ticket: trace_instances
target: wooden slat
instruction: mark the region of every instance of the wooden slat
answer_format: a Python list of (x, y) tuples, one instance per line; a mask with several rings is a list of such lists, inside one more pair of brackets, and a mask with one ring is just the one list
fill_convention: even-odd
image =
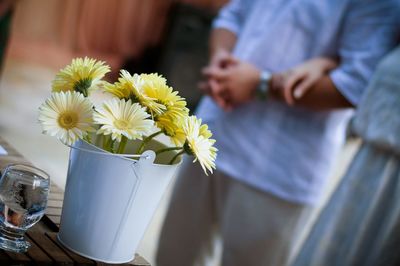
[(57, 224), (53, 221), (46, 215), (44, 215), (41, 220), (39, 225), (42, 225), (51, 230), (43, 230), (45, 231), (59, 232), (59, 228)]
[(61, 208), (62, 208), (63, 202), (64, 201), (58, 200), (48, 200), (47, 205), (48, 207)]
[(61, 216), (46, 215), (52, 222), (58, 225), (60, 224)]
[(139, 266), (151, 266), (145, 259), (138, 254), (135, 254), (135, 259), (130, 263), (128, 264)]
[(3, 250), (0, 250), (0, 260), (2, 266), (3, 264), (4, 266), (5, 262), (11, 261), (11, 258), (8, 256), (7, 255)]
[(51, 182), (50, 191), (51, 193), (60, 194), (64, 194), (64, 191), (56, 185), (52, 183)]
[(28, 250), (27, 255), (34, 261), (38, 264), (41, 265), (51, 265), (53, 262), (53, 260), (31, 239), (30, 239), (28, 235), (28, 239), (31, 244), (31, 246)]
[(9, 251), (4, 251), (11, 259), (16, 261), (23, 262), (31, 262), (32, 260), (27, 256), (23, 253), (17, 253)]
[(28, 230), (29, 237), (34, 240), (36, 244), (42, 248), (48, 256), (58, 263), (61, 263), (65, 265), (73, 265), (73, 262), (71, 258), (50, 239), (46, 237), (43, 233), (37, 232), (29, 232)]
[(56, 233), (46, 233), (46, 236), (49, 238), (65, 252), (67, 253), (69, 257), (71, 257), (74, 261), (80, 265), (93, 265), (97, 263), (94, 261), (81, 256), (71, 251), (65, 247), (57, 240)]
[(64, 195), (62, 194), (53, 194), (51, 192), (48, 198), (50, 200), (61, 200), (61, 202), (64, 198)]
[(60, 208), (47, 207), (46, 210), (46, 214), (48, 215), (57, 216), (61, 216), (62, 209)]

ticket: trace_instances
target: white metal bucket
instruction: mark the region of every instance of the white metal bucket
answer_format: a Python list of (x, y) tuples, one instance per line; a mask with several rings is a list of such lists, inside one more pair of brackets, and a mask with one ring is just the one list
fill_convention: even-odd
[(147, 151), (137, 160), (130, 159), (112, 154), (104, 151), (95, 146), (83, 141), (79, 141), (71, 148), (67, 180), (63, 205), (60, 230), (57, 238), (64, 246), (81, 255), (95, 260), (110, 263), (124, 263), (132, 260), (138, 245), (167, 187), (173, 178), (180, 163), (172, 165), (166, 165), (154, 163), (155, 155), (154, 151)]

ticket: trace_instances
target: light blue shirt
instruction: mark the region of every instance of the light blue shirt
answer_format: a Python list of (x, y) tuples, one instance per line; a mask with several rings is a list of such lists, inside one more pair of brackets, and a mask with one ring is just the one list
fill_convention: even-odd
[[(400, 16), (399, 1), (374, 0), (234, 0), (223, 8), (214, 23), (214, 27), (225, 28), (235, 33), (238, 38), (234, 51), (235, 56), (245, 61), (251, 62), (259, 68), (274, 72), (286, 70), (314, 57), (325, 56), (331, 57), (337, 56), (341, 59), (339, 67), (329, 74), (337, 89), (351, 102), (356, 106), (379, 59), (395, 46), (395, 40), (400, 29)], [(217, 169), (242, 182), (292, 202), (314, 205), (318, 203), (332, 164), (345, 138), (345, 128), (353, 110), (347, 109), (319, 112), (297, 107), (290, 107), (280, 102), (271, 100), (266, 102), (254, 101), (229, 112), (224, 112), (208, 97), (204, 97), (199, 106), (197, 113), (211, 128), (217, 141), (216, 145), (219, 150), (216, 163)]]

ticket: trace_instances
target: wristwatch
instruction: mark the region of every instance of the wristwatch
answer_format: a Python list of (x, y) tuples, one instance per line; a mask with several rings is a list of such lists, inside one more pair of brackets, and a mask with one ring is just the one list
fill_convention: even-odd
[(266, 100), (267, 98), (270, 87), (270, 82), (272, 77), (272, 73), (268, 71), (264, 70), (263, 69), (260, 73), (260, 80), (258, 85), (256, 89), (256, 98), (262, 100)]

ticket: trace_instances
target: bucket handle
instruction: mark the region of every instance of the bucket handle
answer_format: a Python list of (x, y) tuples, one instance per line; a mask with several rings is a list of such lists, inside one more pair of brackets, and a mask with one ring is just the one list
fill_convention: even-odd
[(150, 159), (151, 156), (147, 155), (133, 154), (117, 154), (108, 152), (96, 151), (83, 148), (79, 147), (77, 147), (70, 145), (66, 145), (71, 148), (79, 150), (96, 154), (111, 156), (121, 157), (134, 158), (141, 159), (139, 158), (147, 159), (145, 160)]

